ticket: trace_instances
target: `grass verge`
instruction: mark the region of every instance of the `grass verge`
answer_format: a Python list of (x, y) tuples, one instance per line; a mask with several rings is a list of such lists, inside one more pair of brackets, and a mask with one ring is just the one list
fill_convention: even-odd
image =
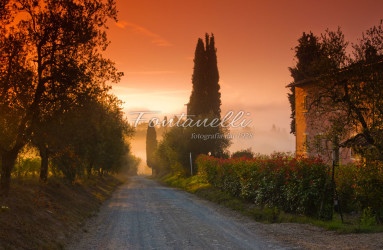
[(13, 180), (11, 192), (7, 198), (0, 198), (0, 249), (63, 249), (70, 236), (76, 232), (84, 223), (86, 219), (96, 214), (100, 206), (124, 180), (113, 176), (105, 176), (101, 178), (96, 177), (70, 184), (59, 178), (50, 178), (47, 184), (40, 184), (37, 178), (15, 179)]
[(181, 189), (194, 194), (200, 197), (219, 204), (239, 212), (244, 215), (252, 218), (259, 222), (268, 223), (299, 223), (310, 224), (341, 233), (370, 233), (383, 232), (383, 225), (377, 225), (373, 223), (362, 223), (360, 219), (349, 215), (343, 224), (340, 218), (336, 213), (332, 221), (324, 221), (311, 218), (304, 216), (286, 213), (275, 208), (260, 208), (249, 202), (235, 197), (214, 187), (207, 183), (198, 176), (186, 178), (180, 176), (170, 175), (166, 175), (158, 180), (169, 186)]

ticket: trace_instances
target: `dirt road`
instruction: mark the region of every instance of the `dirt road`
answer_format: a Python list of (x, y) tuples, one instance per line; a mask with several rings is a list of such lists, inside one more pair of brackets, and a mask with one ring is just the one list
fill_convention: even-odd
[(253, 226), (254, 222), (245, 222), (227, 213), (220, 211), (219, 207), (214, 204), (200, 199), (190, 194), (174, 189), (162, 186), (155, 182), (144, 177), (133, 177), (115, 193), (109, 202), (103, 206), (98, 216), (85, 227), (83, 235), (70, 244), (67, 249), (290, 249), (294, 248), (269, 237), (261, 230)]

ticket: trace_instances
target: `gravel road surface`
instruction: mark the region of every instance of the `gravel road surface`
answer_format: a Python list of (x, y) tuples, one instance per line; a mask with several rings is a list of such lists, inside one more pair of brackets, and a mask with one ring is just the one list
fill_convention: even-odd
[(101, 209), (99, 215), (87, 223), (83, 233), (69, 245), (67, 249), (293, 249), (293, 247), (268, 236), (266, 232), (253, 225), (257, 222), (246, 222), (221, 210), (219, 206), (182, 191), (163, 186), (152, 180), (138, 176), (132, 178), (115, 192), (113, 196)]

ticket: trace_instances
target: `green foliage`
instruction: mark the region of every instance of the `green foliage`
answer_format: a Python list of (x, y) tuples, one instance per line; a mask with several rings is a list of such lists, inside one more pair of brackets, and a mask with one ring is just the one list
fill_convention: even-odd
[(340, 166), (336, 172), (336, 180), (337, 190), (340, 197), (341, 204), (345, 211), (363, 211), (366, 209), (370, 209), (374, 216), (377, 222), (382, 223), (383, 221), (383, 164), (379, 162), (361, 162), (352, 165)]
[[(197, 162), (199, 171), (198, 175), (212, 185), (234, 196), (254, 203), (261, 207), (277, 208), (285, 212), (301, 214), (317, 218), (330, 218), (332, 211), (332, 195), (330, 168), (319, 159), (311, 158), (292, 158), (285, 155), (275, 154), (269, 157), (261, 157), (252, 159), (234, 158), (225, 160), (203, 155), (198, 157)], [(378, 223), (382, 223), (383, 203), (383, 164), (376, 162), (354, 164), (336, 167), (335, 180), (340, 202), (343, 212), (361, 212), (368, 208)]]
[(379, 162), (370, 162), (368, 163), (360, 163), (357, 167), (357, 177), (355, 185), (355, 197), (360, 208), (362, 209), (371, 208), (375, 215), (378, 222), (383, 223), (383, 164)]
[(372, 226), (376, 224), (376, 220), (374, 214), (373, 216), (373, 211), (370, 207), (363, 209), (363, 213), (361, 219), (361, 225), (364, 226)]
[(213, 33), (210, 37), (207, 33), (205, 39), (205, 45), (202, 39), (198, 39), (198, 40), (195, 52), (194, 63), (194, 67), (192, 79), (193, 87), (187, 111), (188, 115), (203, 116), (211, 114), (215, 117), (220, 117), (221, 109), (220, 110), (221, 102), (221, 98), (219, 80), (219, 76), (217, 64), (217, 59), (214, 36)]
[(335, 174), (335, 182), (342, 208), (344, 212), (351, 212), (357, 210), (358, 204), (357, 206), (355, 191), (357, 177), (358, 173), (357, 172), (357, 166), (350, 164), (348, 165), (341, 165), (335, 168), (336, 173)]
[(105, 173), (114, 173), (119, 171), (126, 161), (126, 156), (129, 152), (130, 148), (126, 138), (132, 134), (132, 130), (124, 119), (119, 100), (111, 95), (105, 94), (95, 99), (91, 99), (77, 107), (73, 108), (63, 116), (60, 125), (57, 129), (59, 132), (57, 143), (53, 144), (53, 164), (58, 166), (58, 168), (69, 180), (73, 181), (76, 175), (84, 175), (85, 170), (89, 174), (94, 171), (101, 175)]
[(30, 175), (34, 175), (39, 172), (40, 168), (41, 161), (40, 158), (35, 157), (33, 158), (19, 158), (19, 159), (16, 164), (14, 170), (13, 168), (13, 172), (16, 176), (21, 177)]
[(191, 139), (187, 137), (185, 133), (186, 129), (181, 127), (173, 127), (165, 134), (163, 140), (159, 144), (156, 154), (156, 159), (158, 166), (158, 172), (167, 173), (167, 172), (178, 173), (184, 175), (189, 172), (189, 163), (188, 159), (190, 152), (188, 146), (188, 141)]
[(146, 156), (147, 160), (146, 161), (148, 166), (154, 170), (155, 171), (156, 170), (155, 163), (156, 165), (155, 158), (155, 153), (157, 146), (157, 137), (155, 127), (152, 127), (148, 124), (146, 136)]
[[(185, 128), (181, 127), (172, 127), (164, 136), (163, 140), (158, 145), (156, 153), (156, 162), (159, 173), (178, 173), (184, 175), (190, 175), (190, 152), (192, 155), (194, 173), (196, 173), (198, 165), (195, 164), (195, 158), (201, 153), (205, 154), (210, 153), (217, 156), (223, 155), (225, 149), (229, 144), (228, 139), (224, 138), (225, 132), (220, 128), (207, 127), (205, 128), (189, 127)], [(223, 136), (220, 137), (205, 139), (209, 137), (203, 137), (204, 135), (209, 136), (217, 134)]]
[(251, 150), (250, 148), (248, 149), (240, 150), (235, 152), (230, 156), (233, 158), (241, 158), (252, 159), (254, 158), (254, 154)]
[[(225, 136), (229, 133), (227, 128), (208, 126), (206, 127), (202, 126), (200, 127), (188, 127), (184, 129), (184, 136), (187, 148), (192, 154), (193, 160), (194, 161), (198, 155), (211, 153), (211, 155), (218, 157), (224, 157), (226, 148), (230, 145), (230, 141)], [(197, 119), (203, 120), (206, 119), (209, 121), (215, 119), (213, 114), (202, 116), (197, 116)]]
[[(106, 89), (105, 84), (110, 81), (115, 82), (119, 81), (122, 73), (117, 71), (112, 61), (103, 58), (102, 53), (107, 47), (109, 43), (106, 34), (107, 23), (109, 19), (116, 20), (116, 4), (114, 0), (100, 2), (96, 0), (82, 1), (69, 0), (63, 1), (49, 0), (27, 1), (10, 1), (4, 3), (0, 15), (7, 20), (1, 20), (0, 31), (0, 93), (0, 142), (2, 163), (1, 180), (1, 192), (8, 193), (10, 184), (10, 177), (19, 151), (37, 134), (43, 141), (34, 140), (41, 148), (53, 141), (44, 132), (48, 132), (49, 122), (66, 113), (74, 107), (80, 105), (77, 97), (83, 93), (93, 92), (97, 89)], [(22, 14), (24, 18), (14, 18)], [(73, 151), (77, 153), (81, 150), (77, 148)], [(46, 128), (42, 131), (35, 128)]]
[(225, 160), (201, 155), (197, 160), (199, 175), (214, 186), (233, 195), (250, 201), (262, 207), (277, 208), (286, 212), (296, 213), (321, 218), (328, 218), (331, 213), (331, 195), (329, 195), (330, 181), (329, 170), (328, 166), (318, 159), (311, 158), (307, 159), (303, 158), (301, 159), (291, 158), (285, 155), (279, 154), (275, 154), (268, 158), (242, 159), (236, 158)]
[[(332, 220), (320, 220), (297, 214), (286, 213), (276, 207), (269, 208), (267, 207), (261, 208), (241, 198), (232, 195), (208, 183), (205, 178), (200, 175), (198, 175), (186, 178), (178, 175), (169, 175), (160, 179), (170, 186), (182, 189), (197, 195), (203, 198), (219, 204), (239, 212), (258, 221), (269, 223), (280, 223), (284, 222), (291, 223), (302, 223), (319, 226), (328, 230), (332, 230), (341, 233), (360, 233), (383, 232), (383, 226), (375, 224), (371, 219), (371, 214), (365, 217), (370, 223), (361, 224), (361, 220), (348, 220), (347, 223), (343, 223), (338, 216), (334, 216)], [(267, 159), (268, 157), (263, 156), (259, 158)]]

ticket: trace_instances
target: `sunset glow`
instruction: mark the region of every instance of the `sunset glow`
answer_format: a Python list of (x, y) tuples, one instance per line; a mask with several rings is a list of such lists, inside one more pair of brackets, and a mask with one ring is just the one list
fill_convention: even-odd
[[(196, 41), (207, 32), (215, 33), (222, 99), (222, 110), (244, 110), (251, 113), (254, 121), (253, 125), (258, 131), (269, 132), (273, 124), (288, 134), (290, 118), (290, 109), (285, 86), (292, 81), (287, 67), (294, 67), (294, 53), (292, 49), (297, 45), (297, 40), (303, 32), (311, 31), (318, 35), (328, 29), (335, 30), (339, 25), (349, 41), (356, 41), (366, 29), (380, 21), (383, 2), (377, 1), (274, 1), (270, 2), (260, 1), (203, 1), (152, 0), (148, 1), (117, 1), (119, 12), (119, 22), (110, 25), (109, 37), (112, 43), (107, 51), (107, 56), (116, 61), (118, 69), (126, 73), (121, 82), (113, 87), (113, 91), (123, 102), (127, 116), (130, 111), (145, 110), (159, 111), (164, 114), (177, 114), (184, 111), (190, 95), (194, 53)], [(286, 134), (287, 147), (279, 148), (275, 143), (268, 142), (266, 153), (275, 150), (294, 150), (293, 136)], [(242, 143), (251, 145), (255, 151), (261, 151), (266, 147), (259, 144), (242, 141)]]
[(160, 249), (377, 249), (383, 245), (383, 0), (378, 0), (236, 0), (0, 0), (0, 249)]

